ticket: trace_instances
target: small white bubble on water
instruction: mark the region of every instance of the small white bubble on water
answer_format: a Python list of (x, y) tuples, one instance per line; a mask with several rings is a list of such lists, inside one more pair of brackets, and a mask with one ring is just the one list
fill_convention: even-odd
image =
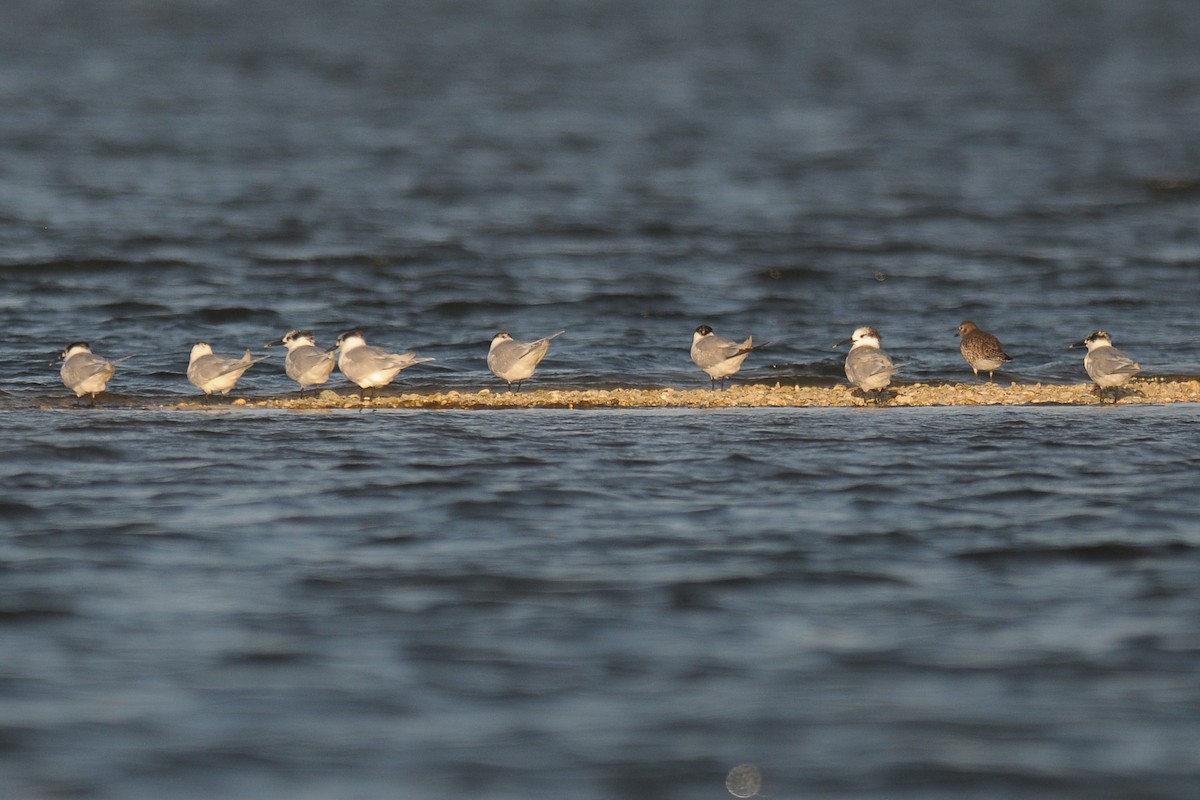
[(757, 796), (761, 787), (761, 772), (756, 765), (749, 763), (743, 763), (731, 769), (727, 775), (725, 785), (730, 794), (738, 798), (749, 798)]

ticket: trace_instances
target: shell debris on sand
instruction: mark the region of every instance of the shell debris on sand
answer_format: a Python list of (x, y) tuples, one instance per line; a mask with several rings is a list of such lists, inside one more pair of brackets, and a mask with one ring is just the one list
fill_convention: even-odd
[[(405, 393), (378, 397), (362, 403), (355, 392), (341, 393), (328, 389), (310, 397), (246, 398), (243, 407), (291, 409), (460, 409), (551, 408), (574, 409), (613, 408), (739, 408), (762, 407), (847, 407), (873, 405), (844, 385), (824, 387), (750, 385), (737, 385), (726, 390), (662, 388), (564, 389), (545, 388), (517, 393), (484, 391), (464, 392)], [(891, 396), (880, 407), (1007, 405), (1090, 405), (1100, 403), (1090, 383), (1056, 385), (1013, 383), (1006, 385), (995, 383), (933, 383), (893, 384)], [(1133, 380), (1125, 386), (1118, 405), (1200, 402), (1200, 379), (1154, 379)]]

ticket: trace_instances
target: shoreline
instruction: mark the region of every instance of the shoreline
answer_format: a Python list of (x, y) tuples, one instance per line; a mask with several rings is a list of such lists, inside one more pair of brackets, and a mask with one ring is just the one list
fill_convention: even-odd
[[(163, 406), (167, 408), (194, 409), (236, 407), (266, 409), (324, 410), (369, 408), (386, 409), (473, 410), (531, 408), (576, 409), (629, 408), (701, 408), (822, 407), (849, 407), (877, 405), (845, 385), (825, 387), (742, 384), (724, 390), (657, 388), (571, 389), (529, 389), (514, 393), (484, 389), (477, 392), (456, 391), (386, 395), (361, 402), (357, 393), (347, 388), (321, 390), (299, 397), (212, 399), (206, 405), (201, 397)], [(896, 384), (882, 407), (980, 406), (985, 405), (1099, 405), (1101, 401), (1091, 384), (1012, 384), (991, 383)], [(1152, 379), (1134, 380), (1117, 390), (1118, 405), (1200, 402), (1200, 379)]]

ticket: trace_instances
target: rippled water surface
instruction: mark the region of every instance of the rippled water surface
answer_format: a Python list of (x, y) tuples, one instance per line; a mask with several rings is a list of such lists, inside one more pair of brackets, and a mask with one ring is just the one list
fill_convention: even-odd
[(716, 797), (732, 765), (757, 763), (772, 796), (977, 797), (1185, 797), (1200, 773), (1195, 743), (1200, 711), (1200, 541), (1193, 492), (1200, 455), (1191, 408), (984, 409), (415, 413), (46, 412), (2, 414), (4, 484), (13, 493), (0, 560), (4, 590), (3, 717), (8, 796), (183, 797), (245, 796)]
[[(772, 343), (749, 358), (738, 380), (829, 385), (844, 380), (836, 342), (864, 323), (879, 327), (907, 382), (969, 379), (953, 334), (966, 317), (999, 334), (1013, 360), (1001, 381), (1084, 382), (1080, 354), (1065, 345), (1103, 327), (1154, 376), (1200, 375), (1200, 10), (1184, 1), (1118, 2), (516, 2), (13, 0), (0, 26), (0, 798), (722, 798), (729, 769), (754, 763), (771, 798), (1184, 798), (1200, 783), (1200, 580), (1195, 407), (315, 413), (162, 409), (195, 392), (183, 375), (193, 341), (229, 355), (307, 327), (325, 344), (356, 327), (372, 342), (433, 357), (385, 391), (498, 388), (483, 360), (498, 329), (526, 339), (564, 329), (530, 387), (708, 386), (686, 354), (696, 325)], [(49, 361), (72, 340), (114, 357), (131, 353), (96, 409), (77, 408)], [(257, 398), (294, 392), (277, 357), (249, 371), (235, 394)]]

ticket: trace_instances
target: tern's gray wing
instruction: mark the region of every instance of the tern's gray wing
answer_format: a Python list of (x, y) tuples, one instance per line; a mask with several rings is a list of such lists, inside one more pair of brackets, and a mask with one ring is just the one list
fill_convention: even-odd
[[(891, 377), (899, 369), (887, 354), (880, 349), (865, 347), (853, 348), (847, 357), (845, 367), (846, 374), (851, 383), (861, 386), (882, 381), (885, 377), (889, 382)], [(882, 385), (886, 385), (886, 380)]]
[(511, 383), (524, 381), (532, 376), (537, 366), (544, 358), (550, 346), (551, 336), (532, 342), (502, 341), (489, 350), (487, 364), (492, 373)]
[(416, 363), (415, 354), (411, 352), (402, 354), (391, 353), (381, 347), (367, 345), (353, 350), (346, 354), (347, 360), (352, 364), (361, 368), (374, 370), (401, 369)]
[(89, 353), (80, 353), (66, 360), (63, 365), (62, 373), (65, 384), (72, 387), (96, 376), (104, 376), (110, 379), (115, 372), (115, 363), (103, 357)]
[(521, 363), (526, 363), (535, 366), (543, 360), (548, 351), (551, 336), (532, 342), (505, 341), (498, 344), (488, 355), (489, 368), (494, 372), (504, 372)]
[(502, 373), (512, 368), (528, 351), (530, 343), (523, 343), (510, 340), (501, 342), (489, 351), (487, 358), (488, 367), (494, 373)]
[(695, 363), (703, 369), (714, 366), (732, 358), (748, 353), (752, 348), (752, 337), (739, 344), (731, 340), (713, 335), (701, 338), (694, 347), (692, 355)]
[(218, 356), (214, 354), (202, 356), (189, 365), (188, 376), (192, 383), (198, 386), (203, 386), (224, 376), (236, 373), (242, 373), (255, 363), (248, 351), (246, 356), (240, 359)]
[(1108, 376), (1131, 376), (1141, 371), (1141, 366), (1125, 353), (1114, 347), (1100, 347), (1088, 353), (1085, 359), (1085, 367), (1089, 375), (1094, 380), (1098, 380)]
[(351, 380), (357, 383), (367, 378), (377, 371), (386, 370), (386, 362), (380, 357), (370, 351), (380, 351), (381, 348), (359, 347), (348, 351), (343, 350), (339, 358), (338, 364), (343, 373)]
[(302, 346), (295, 349), (289, 353), (285, 363), (285, 370), (288, 376), (294, 380), (302, 383), (309, 381), (323, 382), (328, 379), (336, 363), (336, 353), (327, 351), (314, 346)]
[(543, 360), (548, 351), (551, 341), (565, 332), (559, 331), (549, 336), (527, 343), (519, 343), (522, 351), (517, 360), (527, 362), (531, 361), (535, 366)]
[(545, 356), (548, 351), (551, 340), (549, 336), (530, 343), (522, 343), (521, 351), (518, 357), (519, 360), (530, 359), (534, 360), (535, 364), (540, 362)]
[(436, 360), (432, 357), (417, 357), (413, 351), (405, 354), (393, 354), (394, 359), (391, 363), (393, 367), (398, 367), (401, 371), (416, 364), (430, 362)]
[(338, 363), (343, 372), (351, 381), (363, 386), (362, 381), (379, 381), (388, 382), (400, 371), (416, 364), (436, 360), (431, 357), (416, 357), (415, 353), (393, 354), (379, 347), (362, 346), (343, 353)]
[[(364, 367), (368, 366), (374, 369), (403, 369), (415, 364), (435, 360), (430, 357), (418, 358), (414, 352), (410, 352), (401, 354), (391, 353), (379, 347), (367, 346), (350, 352), (352, 357), (361, 354), (360, 362)], [(363, 353), (364, 350), (369, 352)]]

